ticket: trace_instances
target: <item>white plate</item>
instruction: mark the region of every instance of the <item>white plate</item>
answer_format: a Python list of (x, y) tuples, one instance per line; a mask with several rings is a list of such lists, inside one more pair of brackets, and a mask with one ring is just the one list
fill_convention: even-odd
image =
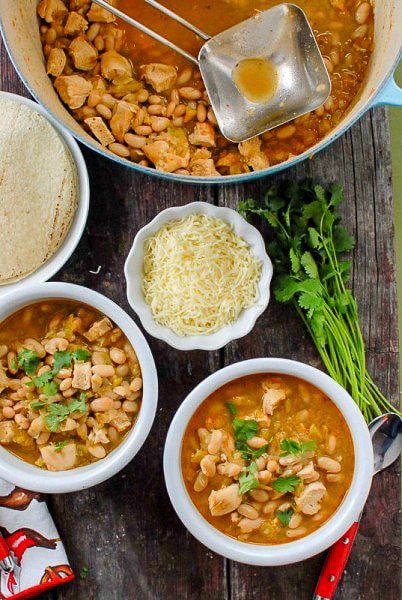
[(74, 215), (72, 223), (68, 232), (61, 245), (51, 257), (42, 265), (32, 273), (18, 281), (8, 284), (0, 285), (0, 296), (12, 291), (18, 290), (29, 285), (46, 281), (51, 277), (65, 264), (72, 254), (81, 238), (86, 223), (89, 207), (90, 190), (88, 174), (84, 158), (78, 145), (72, 136), (64, 129), (59, 124), (54, 118), (49, 115), (43, 107), (29, 99), (13, 94), (0, 91), (0, 97), (4, 97), (29, 107), (46, 118), (48, 122), (52, 125), (72, 155), (77, 172), (78, 188), (77, 208)]

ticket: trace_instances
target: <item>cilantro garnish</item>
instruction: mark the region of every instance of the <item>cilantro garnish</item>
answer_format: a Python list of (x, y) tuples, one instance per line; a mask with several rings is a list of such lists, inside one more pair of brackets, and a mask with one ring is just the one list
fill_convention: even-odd
[(243, 494), (249, 491), (249, 490), (257, 488), (259, 485), (258, 479), (255, 476), (257, 470), (257, 466), (255, 462), (251, 462), (246, 472), (242, 472), (239, 477), (240, 490), (240, 494)]
[(89, 573), (89, 568), (85, 566), (83, 567), (82, 567), (79, 574), (81, 580), (82, 579), (86, 579)]
[(41, 401), (34, 401), (30, 403), (30, 405), (31, 409), (36, 411), (42, 408), (46, 405), (46, 403)]
[(51, 371), (48, 371), (39, 376), (34, 377), (32, 381), (34, 385), (38, 388), (43, 388), (43, 386), (47, 383), (51, 381), (52, 377), (52, 375)]
[(347, 255), (353, 250), (354, 240), (340, 222), (339, 206), (343, 199), (343, 188), (338, 184), (332, 184), (326, 189), (307, 180), (299, 185), (292, 182), (271, 185), (262, 199), (255, 201), (251, 199), (243, 201), (240, 205), (240, 212), (245, 216), (257, 215), (267, 223), (267, 249), (274, 265), (273, 293), (279, 302), (292, 304), (306, 326), (329, 373), (337, 382), (349, 391), (368, 422), (375, 416), (384, 412), (395, 410), (375, 384), (366, 369), (364, 341), (360, 327), (356, 301), (351, 291), (346, 285), (350, 277), (351, 261)]
[(49, 397), (55, 396), (58, 392), (58, 386), (56, 382), (55, 381), (51, 381), (44, 384), (42, 389), (43, 393), (44, 394)]
[(72, 358), (71, 357), (71, 353), (67, 351), (57, 351), (54, 355), (54, 361), (51, 373), (54, 377), (62, 368), (70, 366)]
[(301, 478), (296, 475), (291, 475), (288, 477), (280, 477), (274, 481), (272, 485), (273, 489), (281, 493), (294, 492), (297, 487), (301, 481)]
[(10, 365), (13, 370), (17, 370), (18, 368), (18, 363), (16, 359), (17, 358), (12, 358), (10, 361)]
[(61, 423), (71, 414), (76, 411), (82, 412), (86, 412), (87, 409), (85, 401), (81, 400), (73, 400), (69, 405), (65, 405), (58, 403), (53, 403), (48, 405), (48, 414), (44, 417), (46, 425), (50, 431), (55, 432), (58, 428)]
[(234, 417), (232, 424), (235, 436), (235, 442), (236, 448), (240, 450), (243, 448), (243, 444), (256, 435), (258, 428), (258, 423), (254, 420), (242, 420)]
[(237, 409), (235, 405), (231, 402), (228, 402), (227, 401), (226, 406), (232, 415), (232, 416), (236, 416), (237, 413)]
[(291, 519), (294, 513), (294, 509), (290, 507), (290, 508), (287, 509), (283, 511), (278, 510), (277, 512), (276, 510), (276, 515), (280, 522), (283, 527), (284, 527), (288, 526)]
[(280, 441), (280, 446), (283, 451), (282, 456), (290, 454), (296, 455), (314, 450), (316, 446), (316, 442), (312, 440), (301, 444), (294, 440), (285, 438)]
[(60, 452), (66, 445), (68, 442), (67, 438), (66, 440), (61, 441), (56, 444), (55, 443), (54, 449), (56, 452)]
[(88, 361), (91, 357), (91, 353), (85, 349), (79, 348), (72, 352), (72, 358), (76, 361)]
[(32, 350), (26, 348), (22, 348), (18, 354), (17, 361), (18, 367), (25, 371), (26, 374), (31, 376), (35, 374), (36, 371), (39, 364), (40, 360), (36, 352)]
[(258, 458), (268, 451), (269, 444), (267, 442), (267, 444), (258, 449), (254, 450), (253, 450), (246, 444), (244, 444), (244, 448), (242, 448), (242, 452), (241, 457), (246, 460), (254, 460)]

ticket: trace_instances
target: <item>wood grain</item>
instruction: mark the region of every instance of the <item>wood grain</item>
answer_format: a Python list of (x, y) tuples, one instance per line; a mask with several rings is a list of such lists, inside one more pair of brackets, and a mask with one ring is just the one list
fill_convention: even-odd
[[(48, 502), (76, 573), (84, 566), (89, 568), (89, 576), (42, 596), (42, 600), (288, 600), (306, 600), (311, 598), (324, 556), (320, 555), (299, 564), (276, 568), (256, 568), (227, 561), (199, 544), (185, 529), (175, 514), (167, 498), (162, 473), (162, 455), (165, 436), (173, 414), (188, 392), (205, 377), (225, 364), (251, 357), (278, 356), (297, 359), (322, 367), (305, 329), (291, 310), (272, 301), (251, 334), (218, 352), (179, 352), (148, 336), (158, 369), (160, 385), (159, 406), (154, 426), (142, 450), (122, 472), (103, 484), (84, 492), (49, 497)], [(386, 109), (377, 109), (366, 115), (336, 143), (313, 158), (279, 176), (298, 180), (310, 175), (323, 184), (336, 180), (345, 187), (346, 200), (342, 207), (344, 221), (356, 238), (352, 286), (358, 300), (361, 323), (367, 345), (368, 368), (382, 390), (395, 404), (398, 399), (398, 343), (389, 138)], [(272, 179), (263, 178), (243, 185), (197, 186), (170, 183), (137, 174), (84, 149), (91, 182), (91, 208), (85, 233), (75, 253), (55, 279), (88, 286), (115, 300), (135, 318), (126, 301), (123, 264), (135, 233), (163, 208), (200, 200), (236, 208), (241, 198), (260, 196)], [(400, 522), (399, 472), (397, 464), (376, 478), (347, 568), (336, 595), (337, 600), (377, 600), (384, 595), (393, 600), (401, 596), (399, 572)], [(4, 47), (0, 47), (0, 89), (26, 94), (7, 58)], [(91, 273), (101, 266), (98, 276)]]

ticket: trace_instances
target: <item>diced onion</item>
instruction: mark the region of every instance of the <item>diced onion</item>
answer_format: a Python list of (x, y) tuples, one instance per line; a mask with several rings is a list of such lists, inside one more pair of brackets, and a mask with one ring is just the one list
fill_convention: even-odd
[(261, 275), (262, 263), (252, 252), (247, 242), (236, 234), (228, 223), (220, 219), (201, 214), (193, 214), (180, 220), (170, 222), (161, 227), (157, 233), (144, 242), (144, 269), (143, 292), (154, 319), (158, 324), (166, 326), (181, 336), (202, 335), (214, 333), (226, 325), (233, 323), (238, 317), (242, 310), (251, 306), (258, 300), (258, 285)]

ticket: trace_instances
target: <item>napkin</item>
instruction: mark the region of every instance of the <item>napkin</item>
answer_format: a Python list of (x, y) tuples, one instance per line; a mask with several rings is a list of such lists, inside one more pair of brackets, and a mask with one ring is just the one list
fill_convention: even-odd
[(18, 488), (0, 478), (0, 531), (10, 549), (10, 553), (16, 565), (14, 571), (10, 573), (1, 572), (0, 581), (0, 600), (11, 598), (16, 599), (30, 598), (44, 592), (50, 588), (72, 580), (74, 575), (68, 561), (65, 550), (43, 497), (39, 494)]

